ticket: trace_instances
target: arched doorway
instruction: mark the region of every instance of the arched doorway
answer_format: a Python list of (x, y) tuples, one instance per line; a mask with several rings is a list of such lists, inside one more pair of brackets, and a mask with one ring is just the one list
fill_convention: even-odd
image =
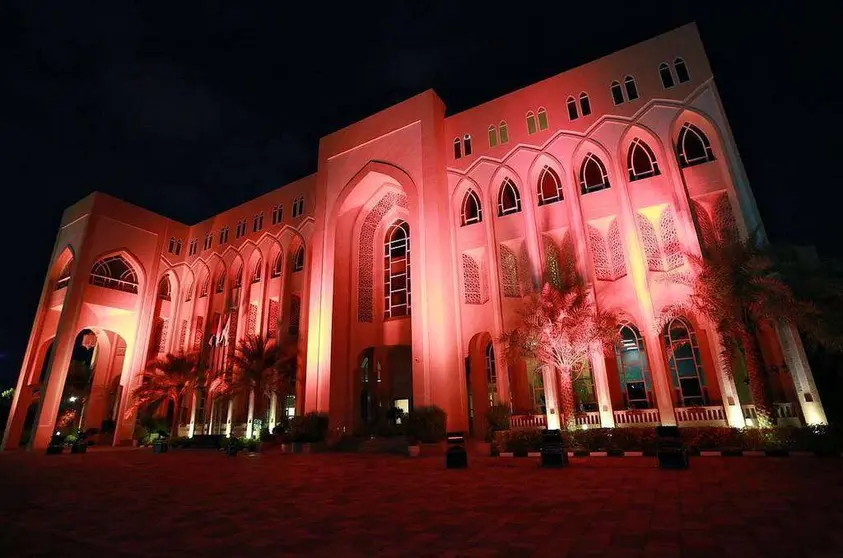
[(363, 430), (367, 435), (388, 434), (396, 425), (401, 424), (401, 419), (395, 419), (394, 409), (399, 409), (404, 414), (409, 413), (412, 407), (412, 350), (409, 345), (369, 347), (360, 352), (352, 397), (356, 400), (352, 404), (356, 410), (354, 420), (355, 429)]

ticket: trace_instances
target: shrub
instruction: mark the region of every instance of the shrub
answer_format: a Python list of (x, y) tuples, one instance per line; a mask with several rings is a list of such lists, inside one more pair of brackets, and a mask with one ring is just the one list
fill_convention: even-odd
[(500, 452), (525, 453), (537, 451), (541, 450), (542, 430), (507, 430), (495, 432), (493, 439), (493, 451)]
[(289, 435), (289, 439), (293, 442), (298, 443), (316, 443), (324, 441), (328, 430), (329, 418), (326, 413), (312, 412), (302, 416), (294, 417), (291, 422), (291, 427)]
[(414, 408), (410, 413), (407, 422), (407, 436), (410, 442), (433, 443), (441, 441), (446, 437), (446, 420), (447, 416), (444, 410), (436, 406), (420, 406)]
[(185, 447), (190, 446), (190, 438), (185, 436), (181, 437), (174, 437), (169, 440), (169, 445), (174, 448)]
[(497, 404), (490, 407), (486, 415), (488, 430), (486, 434), (486, 441), (491, 442), (494, 436), (494, 433), (498, 431), (508, 430), (510, 427), (510, 418), (511, 414), (508, 405)]
[(284, 414), (276, 418), (277, 422), (275, 426), (272, 430), (272, 434), (278, 436), (282, 436), (290, 432), (291, 426), (291, 421), (290, 417)]

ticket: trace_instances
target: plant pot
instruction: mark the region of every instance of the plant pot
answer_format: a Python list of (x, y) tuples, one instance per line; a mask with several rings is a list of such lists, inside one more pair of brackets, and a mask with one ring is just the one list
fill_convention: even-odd
[(71, 446), (71, 454), (77, 454), (86, 453), (87, 449), (87, 443), (76, 443)]
[(156, 454), (167, 453), (169, 448), (168, 443), (166, 442), (155, 442), (153, 445), (153, 452)]
[(419, 457), (421, 450), (421, 446), (419, 445), (409, 445), (408, 448), (408, 455), (411, 457)]

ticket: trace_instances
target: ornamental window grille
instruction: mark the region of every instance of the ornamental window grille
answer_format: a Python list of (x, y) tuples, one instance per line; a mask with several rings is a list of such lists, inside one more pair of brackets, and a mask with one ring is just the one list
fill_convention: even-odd
[(123, 257), (118, 255), (101, 259), (94, 264), (90, 277), (90, 283), (96, 285), (106, 288), (137, 294), (138, 290), (138, 280), (136, 272), (133, 268)]
[(481, 266), (477, 259), (468, 254), (462, 254), (464, 297), (465, 304), (477, 305), (484, 304), (488, 299), (488, 295), (483, 278), (482, 273)]
[(268, 313), (268, 324), (267, 339), (273, 339), (278, 337), (279, 323), (279, 301), (270, 298)]
[(518, 268), (518, 259), (515, 253), (507, 246), (502, 244), (500, 247), (500, 260), (502, 289), (504, 297), (509, 298), (517, 298), (521, 296)]
[(384, 319), (409, 316), (411, 312), (411, 285), (410, 232), (409, 226), (404, 220), (397, 220), (387, 230), (384, 241)]
[(698, 165), (715, 160), (709, 140), (702, 130), (690, 123), (686, 122), (681, 128), (678, 137), (676, 149), (681, 168)]
[(613, 281), (626, 275), (626, 268), (619, 228), (617, 220), (613, 219), (607, 230), (606, 236), (595, 226), (589, 225), (588, 230), (595, 275), (598, 280)]
[(301, 307), (301, 298), (296, 295), (292, 295), (290, 299), (290, 317), (288, 325), (288, 333), (292, 336), (298, 336), (300, 329)]

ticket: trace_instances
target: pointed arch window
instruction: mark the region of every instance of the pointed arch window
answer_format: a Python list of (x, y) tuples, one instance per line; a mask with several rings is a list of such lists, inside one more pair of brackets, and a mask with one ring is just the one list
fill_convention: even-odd
[(673, 77), (670, 68), (666, 63), (660, 64), (658, 69), (662, 84), (664, 89), (669, 89), (675, 85)]
[(177, 239), (175, 249), (175, 255), (180, 255), (183, 246), (183, 242), (181, 239)]
[(89, 283), (111, 289), (134, 293), (138, 293), (138, 280), (136, 272), (132, 267), (123, 257), (118, 255), (104, 258), (96, 262), (93, 266)]
[(208, 296), (209, 290), (210, 277), (206, 275), (201, 285), (200, 296), (200, 298)]
[(274, 260), (271, 275), (273, 278), (281, 276), (282, 266), (282, 255), (280, 251), (276, 256)]
[(521, 204), (520, 195), (515, 184), (510, 178), (506, 178), (503, 182), (499, 192), (498, 200), (499, 216), (503, 216), (521, 211)]
[(674, 68), (679, 84), (684, 83), (690, 81), (690, 76), (685, 61), (681, 58), (676, 58), (674, 61)]
[(621, 84), (617, 81), (613, 81), (611, 85), (611, 93), (613, 100), (614, 105), (619, 105), (624, 103), (624, 97), (622, 88)]
[(294, 256), (293, 268), (293, 272), (301, 272), (304, 267), (305, 253), (304, 246), (299, 246)]
[(295, 218), (303, 215), (305, 202), (303, 195), (300, 195), (294, 200), (292, 208), (292, 217)]
[(488, 131), (488, 135), (489, 147), (493, 147), (497, 146), (498, 142), (497, 128), (493, 125), (490, 125)]
[(273, 205), (272, 214), (272, 224), (275, 225), (279, 224), (282, 220), (283, 214), (283, 204), (279, 204), (274, 206)]
[(501, 121), (499, 125), (499, 129), (500, 141), (501, 144), (508, 143), (509, 140), (508, 135), (508, 129), (506, 121)]
[(185, 291), (184, 301), (187, 302), (191, 301), (193, 297), (194, 282), (192, 279), (191, 281), (188, 285)]
[(174, 253), (175, 251), (175, 239), (174, 237), (170, 237), (168, 245), (168, 252), (170, 253)]
[(569, 118), (570, 122), (571, 121), (578, 119), (579, 115), (576, 101), (573, 96), (567, 98), (566, 104)]
[(546, 109), (542, 107), (538, 109), (537, 113), (538, 117), (538, 122), (539, 130), (547, 130), (549, 126), (547, 113)]
[(638, 99), (639, 96), (636, 82), (634, 77), (629, 75), (624, 78), (624, 83), (626, 94), (627, 101), (632, 101)]
[(71, 275), (72, 267), (74, 259), (72, 256), (67, 261), (63, 266), (56, 280), (54, 290), (58, 291), (59, 290), (67, 287), (69, 283)]
[(675, 318), (665, 326), (664, 337), (664, 342), (672, 375), (674, 388), (677, 402), (683, 406), (702, 406), (708, 403), (704, 371), (700, 351), (696, 334), (692, 326), (683, 318)]
[(590, 101), (588, 94), (584, 92), (582, 92), (579, 97), (580, 107), (580, 111), (582, 116), (587, 116), (591, 114), (591, 110)]
[(692, 124), (686, 122), (680, 130), (677, 143), (677, 153), (681, 167), (688, 167), (712, 161), (715, 159), (708, 139), (704, 132)]
[(598, 157), (592, 153), (588, 153), (583, 162), (580, 173), (580, 182), (582, 194), (585, 194), (609, 188), (610, 186), (607, 172), (605, 167)]
[(493, 343), (490, 340), (485, 349), (485, 367), (487, 383), (487, 392), (489, 404), (493, 405), (497, 403), (497, 381), (496, 360)]
[(482, 210), (479, 198), (475, 191), (470, 188), (466, 193), (462, 202), (461, 217), (462, 226), (478, 223), (482, 221)]
[(459, 160), (462, 156), (462, 150), (460, 138), (455, 138), (453, 144), (454, 154), (454, 158)]
[(635, 325), (629, 322), (621, 324), (619, 339), (615, 346), (616, 359), (620, 386), (625, 406), (632, 409), (639, 408), (651, 408), (653, 399), (652, 390), (652, 384), (644, 339)]
[(528, 134), (532, 134), (536, 133), (537, 129), (535, 114), (532, 111), (528, 111), (526, 116), (527, 130)]
[(464, 156), (468, 156), (472, 154), (472, 149), (471, 138), (470, 134), (465, 134), (463, 144), (464, 142)]
[(384, 240), (384, 319), (409, 316), (411, 307), (410, 245), (410, 232), (409, 225), (404, 221), (399, 219), (388, 228)]
[(652, 150), (648, 145), (639, 138), (635, 138), (631, 143), (628, 152), (627, 163), (629, 175), (629, 180), (633, 181), (659, 175), (660, 173), (658, 163)]
[(225, 274), (222, 272), (220, 272), (216, 283), (216, 293), (222, 293), (224, 292), (225, 282)]
[(165, 275), (161, 280), (159, 284), (158, 293), (158, 297), (160, 300), (169, 301), (171, 300), (171, 284), (167, 275)]
[(538, 183), (538, 201), (540, 206), (564, 200), (563, 197), (561, 182), (556, 172), (550, 167), (545, 165), (540, 173)]
[(252, 283), (260, 283), (262, 276), (262, 260), (260, 257), (255, 264), (253, 269), (252, 276)]

